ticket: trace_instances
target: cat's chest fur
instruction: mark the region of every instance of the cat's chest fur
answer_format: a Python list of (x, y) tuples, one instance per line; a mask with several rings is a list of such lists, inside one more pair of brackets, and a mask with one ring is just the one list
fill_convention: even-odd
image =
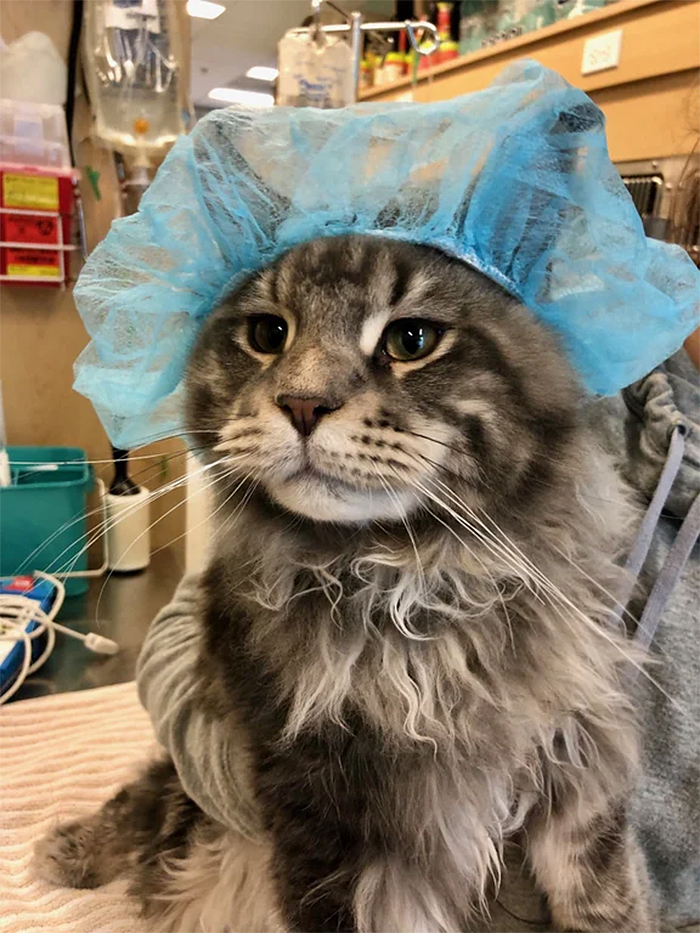
[[(495, 734), (489, 752), (480, 741), (478, 749), (454, 735), (454, 723), (437, 711), (431, 727), (442, 733), (438, 740), (406, 736), (406, 729), (421, 726), (421, 715), (409, 727), (405, 703), (392, 699), (390, 685), (367, 691), (368, 682), (383, 679), (376, 667), (378, 659), (361, 659), (348, 679), (349, 695), (338, 709), (342, 719), (335, 722), (330, 712), (316, 714), (314, 723), (294, 734), (287, 732), (296, 700), (293, 692), (284, 698), (283, 674), (273, 672), (241, 646), (227, 653), (226, 669), (235, 655), (241, 666), (235, 687), (229, 682), (239, 720), (244, 721), (249, 743), (252, 781), (264, 826), (273, 844), (273, 867), (280, 899), (299, 929), (355, 929), (351, 918), (357, 915), (359, 890), (378, 865), (397, 874), (397, 890), (435, 887), (459, 878), (458, 890), (442, 892), (445, 904), (452, 904), (454, 921), (445, 925), (450, 928), (469, 912), (466, 906), (485, 894), (491, 879), (499, 873), (501, 841), (515, 812), (517, 771), (503, 733)], [(402, 726), (394, 741), (371, 717), (383, 710), (386, 719)], [(354, 689), (365, 690), (365, 702), (358, 705), (351, 698)], [(318, 890), (318, 901), (308, 895)]]
[[(291, 905), (322, 879), (314, 876), (314, 863), (323, 866), (323, 884), (335, 877), (341, 901), (367, 867), (391, 853), (402, 871), (421, 866), (416, 879), (441, 875), (460, 878), (468, 890), (483, 893), (491, 876), (498, 872), (500, 843), (519, 823), (536, 782), (538, 739), (554, 730), (554, 717), (539, 698), (527, 695), (527, 679), (518, 672), (517, 644), (495, 636), (494, 628), (503, 624), (497, 613), (474, 618), (469, 628), (444, 621), (426, 638), (410, 638), (398, 631), (391, 619), (378, 613), (369, 626), (352, 598), (329, 601), (327, 592), (308, 592), (281, 610), (251, 609), (244, 599), (222, 614), (218, 600), (211, 600), (208, 622), (209, 657), (217, 669), (219, 682), (249, 736), (254, 785), (264, 823), (274, 839), (278, 870)], [(525, 629), (519, 636), (522, 661), (535, 664)], [(414, 622), (427, 628), (430, 620), (417, 612)]]
[[(620, 653), (610, 635), (600, 636), (595, 619), (604, 606), (583, 588), (570, 615), (524, 586), (490, 592), (469, 576), (446, 578), (444, 567), (435, 572), (433, 590), (402, 574), (364, 576), (361, 583), (321, 570), (300, 578), (281, 566), (277, 589), (255, 590), (230, 561), (211, 567), (204, 585), (207, 606), (202, 674), (218, 685), (222, 712), (231, 711), (245, 730), (250, 754), (251, 784), (272, 842), (279, 894), (297, 929), (351, 929), (366, 907), (366, 928), (415, 928), (404, 921), (426, 892), (440, 890), (441, 929), (459, 929), (470, 910), (483, 899), (500, 869), (502, 841), (520, 827), (538, 798), (555, 799), (557, 782), (587, 796), (588, 803), (618, 786), (636, 752), (624, 699), (618, 691)], [(382, 890), (417, 892), (408, 906), (392, 902), (393, 927), (378, 903), (386, 904)], [(584, 785), (580, 777), (589, 761), (596, 760), (595, 778)], [(437, 902), (425, 914), (435, 919)]]

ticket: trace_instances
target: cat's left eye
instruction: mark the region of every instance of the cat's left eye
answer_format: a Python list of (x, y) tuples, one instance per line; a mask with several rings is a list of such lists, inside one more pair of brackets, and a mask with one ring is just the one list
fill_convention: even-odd
[(438, 327), (425, 320), (407, 318), (397, 320), (388, 325), (384, 333), (381, 346), (382, 351), (393, 360), (405, 362), (424, 358), (436, 348), (442, 333)]
[(256, 351), (267, 354), (279, 354), (284, 350), (288, 329), (286, 321), (282, 318), (274, 315), (261, 315), (250, 318), (248, 334), (251, 345)]

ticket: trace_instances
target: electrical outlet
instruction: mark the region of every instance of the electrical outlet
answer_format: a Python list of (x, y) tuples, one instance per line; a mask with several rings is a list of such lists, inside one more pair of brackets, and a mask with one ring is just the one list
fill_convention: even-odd
[(620, 56), (622, 36), (622, 30), (620, 29), (592, 37), (585, 42), (584, 47), (581, 68), (581, 73), (585, 75), (608, 69), (618, 67), (620, 60)]

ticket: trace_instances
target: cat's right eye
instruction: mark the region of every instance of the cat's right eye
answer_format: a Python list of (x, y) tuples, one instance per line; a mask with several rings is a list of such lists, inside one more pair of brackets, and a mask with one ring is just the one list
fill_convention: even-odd
[(282, 318), (272, 315), (258, 315), (250, 318), (248, 324), (248, 338), (253, 349), (261, 353), (270, 354), (279, 354), (283, 352), (288, 332), (287, 322)]

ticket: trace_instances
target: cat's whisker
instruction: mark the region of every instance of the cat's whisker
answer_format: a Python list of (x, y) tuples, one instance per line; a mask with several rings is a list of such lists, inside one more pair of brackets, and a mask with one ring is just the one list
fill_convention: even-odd
[[(583, 568), (579, 562), (575, 561), (562, 549), (551, 543), (550, 545), (558, 554), (581, 574), (591, 583), (595, 586), (598, 591), (610, 599), (612, 607), (617, 604), (618, 598)], [(634, 624), (638, 621), (635, 615), (626, 608), (623, 608), (622, 615), (628, 618), (628, 620)]]
[[(501, 532), (501, 540), (497, 539), (492, 532), (465, 501), (455, 494), (453, 490), (442, 481), (437, 478), (430, 478), (429, 481), (438, 486), (448, 495), (453, 503), (463, 509), (471, 520), (479, 526), (493, 544), (504, 550), (515, 562), (517, 567), (525, 566), (535, 578), (540, 574), (539, 570), (522, 552), (509, 537)], [(478, 534), (477, 529), (471, 524), (467, 524), (473, 534)], [(439, 464), (435, 463), (435, 468), (440, 468)], [(466, 521), (463, 515), (462, 520)]]
[[(123, 560), (130, 552), (145, 536), (150, 534), (151, 530), (158, 525), (179, 508), (189, 499), (192, 493), (182, 498), (173, 506), (152, 522), (134, 539), (120, 556)], [(108, 570), (99, 591), (95, 607), (95, 620), (99, 622), (99, 614), (101, 603), (105, 589), (115, 571), (114, 567)], [(195, 492), (195, 495), (199, 494), (204, 491), (216, 482), (216, 478), (208, 484), (198, 487)]]
[[(104, 505), (101, 501), (95, 508), (86, 511), (82, 510), (71, 519), (64, 523), (39, 544), (22, 562), (17, 571), (19, 574), (32, 569), (31, 564), (32, 559), (56, 539), (60, 535), (74, 526), (93, 516), (104, 512)], [(151, 477), (144, 477), (145, 473), (162, 469), (163, 461), (168, 462), (176, 457), (201, 449), (205, 451), (208, 447), (184, 449), (167, 456), (156, 455), (147, 455), (138, 459), (157, 459), (158, 461), (131, 474), (132, 481), (140, 480), (147, 484)], [(88, 463), (94, 464), (102, 462), (113, 465), (114, 460), (96, 461), (70, 460), (72, 461), (51, 461), (56, 463), (70, 465)], [(36, 465), (39, 461), (25, 461)], [(155, 495), (156, 490), (152, 490), (150, 495)], [(65, 549), (60, 556), (65, 553)]]
[[(93, 509), (86, 511), (82, 511), (72, 519), (66, 522), (40, 543), (22, 562), (19, 567), (17, 573), (30, 572), (32, 559), (56, 539), (60, 535), (74, 526), (97, 514), (103, 514), (105, 509), (102, 503)], [(59, 560), (65, 552), (79, 542), (83, 538), (95, 531), (94, 527), (91, 531), (87, 531), (77, 539), (71, 542), (53, 561)]]
[(382, 477), (380, 471), (375, 472), (388, 496), (394, 503), (399, 513), (400, 518), (405, 528), (415, 555), (416, 561), (416, 566), (420, 583), (423, 585), (424, 577), (424, 569), (415, 535), (411, 526), (405, 509), (401, 503), (399, 497), (386, 480)]
[[(150, 533), (150, 530), (161, 522), (187, 502), (195, 495), (199, 495), (208, 490), (218, 482), (222, 481), (229, 477), (230, 473), (219, 474), (215, 474), (212, 480), (208, 483), (199, 486), (195, 489), (194, 493), (190, 492), (165, 513), (150, 523), (148, 527), (132, 542), (124, 553), (124, 557), (136, 545), (141, 538)], [(99, 611), (103, 595), (108, 582), (115, 570), (111, 568), (102, 584), (96, 603), (95, 615), (97, 621), (99, 618)], [(183, 537), (188, 533), (186, 532), (162, 547), (168, 546)], [(210, 467), (219, 465), (221, 461), (213, 464), (205, 465)], [(191, 477), (183, 477), (187, 480)], [(202, 468), (199, 472), (203, 472)]]
[[(471, 507), (458, 496), (441, 480), (433, 478), (431, 482), (441, 488), (455, 505), (462, 508), (471, 522), (476, 524), (491, 541), (495, 545), (499, 547), (513, 559), (514, 565), (529, 571), (529, 576), (536, 577), (540, 572), (536, 567), (514, 544), (507, 536), (503, 536), (500, 540), (494, 536), (492, 531), (478, 517)], [(470, 524), (471, 531), (476, 534), (475, 524)]]
[(495, 556), (501, 559), (510, 570), (517, 576), (536, 598), (541, 598), (534, 587), (531, 574), (526, 566), (511, 552), (499, 542), (493, 539), (493, 535), (487, 535), (468, 521), (464, 516), (457, 513), (435, 492), (430, 491), (420, 481), (415, 481), (417, 489), (427, 496), (449, 514), (474, 536)]
[(218, 435), (219, 431), (215, 429), (191, 429), (193, 430), (183, 431), (173, 433), (169, 432), (166, 434), (162, 433), (158, 433), (141, 438), (140, 442), (132, 448), (129, 449), (129, 457), (131, 458), (132, 452), (140, 450), (152, 444), (176, 438), (181, 439), (186, 442), (194, 435), (209, 435), (211, 434)]
[[(542, 590), (544, 595), (560, 617), (571, 627), (570, 621), (555, 605), (553, 600), (563, 603), (579, 617), (591, 629), (615, 646), (620, 653), (636, 668), (642, 672), (647, 678), (651, 682), (663, 693), (663, 689), (656, 682), (620, 644), (609, 636), (599, 625), (592, 620), (561, 593), (559, 589), (531, 563), (529, 567)], [(460, 522), (473, 533), (477, 531), (465, 519)], [(451, 512), (456, 519), (461, 520), (455, 513)], [(443, 502), (443, 508), (447, 508)]]
[[(488, 546), (489, 542), (484, 536), (486, 536), (502, 555), (513, 562), (513, 566), (525, 584), (531, 588), (530, 577), (534, 578), (550, 597), (550, 603), (553, 598), (568, 602), (560, 590), (530, 561), (507, 535), (489, 517), (501, 535), (502, 543), (495, 539), (493, 533), (471, 508), (442, 481), (435, 479), (431, 482), (438, 484), (451, 499), (465, 510), (469, 516), (483, 531), (484, 535), (479, 535), (476, 528), (463, 517), (459, 518), (455, 513), (446, 508), (468, 530)], [(568, 608), (572, 608), (597, 631), (601, 628), (571, 603)], [(642, 669), (633, 658), (618, 646), (627, 659), (637, 668)], [(446, 509), (445, 503), (438, 499), (434, 499)], [(653, 678), (645, 672), (649, 680), (655, 683)], [(523, 568), (528, 572), (523, 576)], [(606, 592), (605, 588), (598, 587)], [(607, 637), (603, 632), (603, 637)]]
[[(128, 518), (135, 511), (143, 507), (143, 503), (139, 502), (131, 505), (114, 517), (107, 517), (80, 538), (87, 539), (83, 546), (66, 565), (56, 570), (56, 565), (67, 551), (71, 550), (80, 540), (72, 541), (54, 559), (45, 572), (57, 574), (72, 572), (79, 558), (108, 531), (118, 523)], [(186, 484), (187, 477), (182, 477), (154, 491), (149, 497), (149, 501), (155, 501), (172, 490)], [(103, 512), (101, 507), (93, 512)]]
[[(456, 534), (453, 529), (424, 504), (423, 508), (451, 533), (469, 552), (474, 559), (479, 563), (491, 580), (498, 593), (506, 615), (509, 628), (510, 628), (510, 621), (504, 601), (494, 577), (487, 568), (485, 563), (479, 558), (473, 548), (469, 548), (465, 541)], [(440, 465), (431, 460), (430, 463), (438, 467)], [(418, 460), (416, 456), (409, 453), (409, 456), (413, 456), (413, 460)], [(420, 455), (424, 459), (429, 460), (429, 458)], [(512, 643), (512, 628), (510, 634)]]
[[(151, 557), (176, 543), (210, 522), (214, 517), (235, 495), (243, 484), (252, 477), (249, 472), (217, 508), (195, 525), (173, 539), (151, 552)], [(246, 492), (234, 515), (239, 517), (257, 485), (256, 482), (251, 489)], [(217, 482), (228, 478), (234, 474), (230, 473), (218, 477), (212, 482), (195, 490), (195, 494), (208, 490)], [(217, 531), (222, 532), (231, 516), (228, 516)], [(190, 500), (189, 494), (185, 502)]]
[[(544, 578), (549, 586), (554, 587), (553, 583), (541, 573), (539, 569), (532, 563), (515, 543), (487, 512), (482, 510), (486, 520), (492, 524), (504, 542), (518, 554), (529, 566), (535, 572)], [(553, 545), (554, 549), (566, 560), (595, 585), (602, 593), (610, 598), (612, 606), (617, 602), (617, 598), (590, 575), (559, 548)], [(439, 485), (444, 488), (454, 501), (467, 511), (471, 519), (476, 522), (488, 532), (488, 528), (475, 511), (449, 488), (443, 481), (435, 480)]]
[[(494, 589), (495, 596), (500, 602), (502, 606), (512, 648), (515, 649), (515, 644), (511, 621), (506, 604), (498, 584), (493, 575), (488, 569), (485, 563), (476, 553), (473, 548), (470, 548), (458, 534), (445, 522), (431, 510), (424, 505), (424, 509), (454, 536), (459, 543), (463, 545), (474, 560), (480, 565), (491, 582)], [(416, 554), (416, 558), (420, 561), (414, 537), (406, 521), (403, 521)], [(419, 488), (415, 483), (413, 488)], [(421, 562), (421, 576), (423, 576)]]
[[(168, 453), (158, 452), (147, 454), (134, 455), (128, 451), (128, 463), (145, 460), (157, 461), (159, 463), (185, 455), (196, 450), (202, 450), (211, 449), (209, 445), (198, 445), (192, 446), (188, 445), (179, 450)], [(100, 459), (75, 458), (71, 459), (52, 459), (49, 464), (60, 466), (80, 466), (84, 465), (101, 466), (113, 466), (115, 462), (114, 457)], [(16, 460), (12, 458), (12, 466), (47, 466), (47, 460)]]
[[(613, 646), (625, 659), (629, 663), (671, 702), (678, 711), (685, 712), (682, 708), (649, 673), (645, 668), (618, 640), (605, 631), (604, 627), (592, 620), (584, 613), (547, 577), (518, 550), (517, 545), (513, 545), (516, 551), (523, 560), (523, 565), (532, 573), (544, 592), (549, 598), (549, 602), (562, 620), (571, 628), (574, 623), (554, 604), (555, 600), (568, 609), (593, 632)], [(474, 532), (474, 528), (469, 526), (468, 522), (459, 516), (443, 502), (431, 495), (428, 491), (424, 490), (427, 494), (467, 528)], [(488, 528), (484, 523), (480, 523), (488, 533)]]
[[(419, 458), (427, 463), (436, 471), (448, 476), (454, 477), (455, 480), (462, 483), (471, 481), (469, 475), (461, 474), (441, 463), (431, 458), (425, 454), (419, 451), (404, 451), (415, 460)], [(492, 484), (487, 482), (480, 470), (479, 481), (479, 485), (485, 490), (493, 492)]]
[(515, 651), (515, 642), (512, 624), (505, 600), (496, 580), (484, 562), (478, 555), (454, 530), (449, 524), (442, 519), (431, 509), (424, 505), (425, 510), (455, 538), (465, 549), (469, 554), (482, 568), (491, 581), (494, 589), (501, 603), (509, 635), (512, 650)]
[[(143, 502), (138, 502), (125, 509), (116, 516), (108, 517), (83, 536), (88, 540), (67, 564), (59, 569), (55, 569), (62, 556), (76, 545), (77, 541), (70, 542), (60, 554), (56, 556), (45, 572), (53, 573), (60, 576), (62, 573), (71, 572), (82, 555), (105, 534), (120, 522), (126, 520), (137, 510), (143, 507)], [(149, 501), (153, 502), (172, 491), (186, 485), (191, 478), (199, 475), (217, 464), (206, 464), (159, 488), (150, 494)]]
[(440, 445), (458, 454), (462, 457), (469, 456), (469, 450), (465, 446), (459, 447), (434, 437), (428, 435), (413, 431), (402, 426), (401, 434), (405, 434)]
[[(452, 489), (439, 479), (435, 477), (425, 479), (434, 485), (438, 485), (450, 498), (454, 504), (458, 505), (468, 513), (469, 517), (482, 527), (490, 542), (499, 548), (513, 560), (519, 574), (525, 583), (530, 579), (530, 574), (522, 574), (522, 559), (529, 565), (529, 570), (539, 572), (535, 566), (525, 559), (524, 555), (519, 550), (514, 548), (513, 542), (508, 539), (504, 542), (496, 540), (493, 534), (479, 519), (467, 503), (454, 493)], [(471, 523), (465, 523), (472, 534), (480, 537), (479, 532)], [(426, 459), (437, 469), (443, 469), (441, 465), (420, 454), (422, 459)], [(462, 515), (462, 521), (466, 522), (466, 518)], [(536, 591), (530, 587), (532, 591), (536, 596)]]
[[(233, 511), (231, 515), (225, 518), (216, 534), (222, 534), (232, 529), (240, 515), (244, 512), (245, 508), (256, 491), (259, 484), (259, 480), (253, 479), (252, 483), (244, 494), (240, 502)], [(234, 491), (234, 495), (243, 483), (248, 482), (252, 477), (252, 473), (248, 473)], [(228, 497), (227, 502), (232, 497)]]

